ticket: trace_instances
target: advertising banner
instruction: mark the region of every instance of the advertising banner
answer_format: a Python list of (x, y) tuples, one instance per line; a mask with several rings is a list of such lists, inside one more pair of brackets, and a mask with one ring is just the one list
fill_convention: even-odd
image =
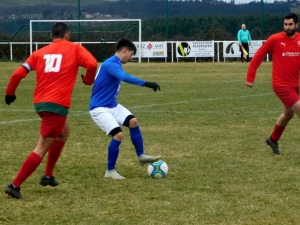
[(255, 53), (262, 45), (262, 41), (252, 41), (250, 46), (249, 47), (249, 53), (250, 55), (248, 56), (253, 57)]
[(214, 57), (214, 41), (178, 41), (180, 42), (176, 42), (176, 57)]
[[(224, 58), (228, 58), (241, 57), (241, 54), (240, 49), (238, 43), (239, 42), (233, 41), (224, 41), (223, 44), (223, 54)], [(252, 41), (250, 46), (249, 47), (249, 56), (250, 58), (254, 56), (255, 52), (262, 46), (262, 41)]]
[[(165, 42), (142, 42), (141, 44), (142, 52), (141, 57), (144, 58), (160, 58), (167, 57), (167, 43)], [(137, 51), (136, 55), (133, 56), (133, 58), (138, 58), (139, 54), (139, 42), (134, 42), (135, 45), (137, 49)]]

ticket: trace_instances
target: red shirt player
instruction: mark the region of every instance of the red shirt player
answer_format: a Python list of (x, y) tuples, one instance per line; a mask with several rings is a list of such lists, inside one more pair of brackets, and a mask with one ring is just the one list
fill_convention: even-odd
[(300, 118), (299, 81), (300, 61), (300, 34), (296, 32), (298, 25), (298, 19), (297, 15), (293, 13), (289, 13), (284, 18), (284, 31), (270, 36), (262, 47), (260, 47), (252, 59), (247, 72), (246, 85), (251, 88), (255, 79), (256, 71), (265, 57), (267, 53), (271, 53), (273, 62), (272, 65), (272, 87), (274, 92), (284, 105), (283, 112), (277, 120), (274, 128), (269, 138), (266, 139), (266, 144), (270, 146), (275, 154), (280, 154), (278, 147), (278, 142), (285, 128), (294, 115), (294, 112)]
[(53, 25), (51, 33), (52, 43), (36, 51), (27, 59), (23, 65), (16, 69), (10, 79), (6, 92), (5, 101), (9, 105), (16, 99), (15, 92), (21, 80), (26, 77), (30, 71), (36, 70), (36, 85), (33, 100), (36, 111), (41, 118), (40, 135), (39, 139), (35, 148), (28, 156), (25, 160), (19, 172), (13, 181), (5, 188), (5, 193), (14, 198), (22, 198), (20, 191), (20, 186), (36, 169), (40, 164), (44, 155), (48, 152), (46, 167), (45, 172), (40, 181), (41, 186), (51, 185), (49, 186), (56, 186), (60, 183), (54, 178), (53, 173), (54, 167), (67, 140), (70, 132), (68, 124), (66, 120), (71, 101), (71, 97), (76, 80), (79, 67), (84, 67), (86, 70), (86, 75), (82, 76), (83, 84), (92, 85), (94, 80), (97, 68), (97, 60), (85, 48), (80, 45), (68, 41), (70, 34), (68, 25), (64, 23), (57, 23)]

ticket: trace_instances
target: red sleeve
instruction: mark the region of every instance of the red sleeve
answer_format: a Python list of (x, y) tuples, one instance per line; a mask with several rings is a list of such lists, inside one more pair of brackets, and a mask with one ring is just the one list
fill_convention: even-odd
[(247, 74), (246, 81), (247, 82), (253, 83), (255, 79), (256, 75), (256, 72), (258, 68), (261, 64), (262, 62), (265, 58), (268, 53), (271, 53), (271, 49), (273, 37), (272, 35), (256, 52), (254, 56), (251, 60), (250, 64), (248, 68)]
[(5, 92), (8, 95), (15, 95), (15, 92), (21, 80), (26, 77), (28, 72), (27, 71), (23, 66), (20, 66), (20, 67), (16, 69), (10, 79), (9, 83)]
[(89, 51), (87, 50), (82, 46), (78, 45), (78, 56), (79, 66), (81, 66), (85, 68), (86, 69), (86, 73), (83, 79), (84, 83), (88, 85), (92, 85), (94, 81), (96, 75), (97, 67), (97, 61)]

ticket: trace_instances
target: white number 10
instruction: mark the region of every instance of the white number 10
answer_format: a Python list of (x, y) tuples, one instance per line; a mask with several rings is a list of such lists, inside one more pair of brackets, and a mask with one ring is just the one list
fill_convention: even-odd
[(59, 72), (60, 70), (62, 58), (62, 55), (60, 54), (46, 54), (45, 56), (44, 54), (45, 64), (45, 73), (52, 72)]

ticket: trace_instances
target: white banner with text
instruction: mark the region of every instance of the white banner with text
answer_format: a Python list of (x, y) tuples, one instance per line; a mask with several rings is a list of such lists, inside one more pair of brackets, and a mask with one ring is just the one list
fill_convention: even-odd
[[(141, 42), (141, 48), (142, 52), (141, 57), (144, 58), (154, 58), (167, 57), (167, 43), (165, 42)], [(137, 58), (139, 55), (139, 44), (138, 42), (134, 42), (135, 45), (137, 49), (137, 53), (132, 57)]]
[(214, 41), (181, 41), (177, 42), (176, 43), (176, 57), (214, 57)]
[[(238, 43), (239, 42), (231, 41), (224, 41), (223, 44), (223, 54), (224, 58), (228, 58), (241, 57), (241, 54), (240, 49)], [(262, 41), (252, 41), (249, 47), (249, 57), (253, 57), (255, 53), (262, 45)]]

